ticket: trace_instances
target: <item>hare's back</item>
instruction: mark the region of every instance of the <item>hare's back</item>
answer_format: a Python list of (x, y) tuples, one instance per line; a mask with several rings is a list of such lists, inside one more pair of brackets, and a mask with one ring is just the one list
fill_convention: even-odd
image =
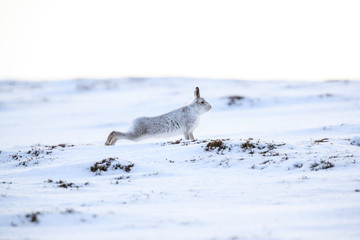
[(162, 116), (152, 117), (142, 117), (138, 118), (133, 121), (133, 128), (136, 132), (140, 132), (143, 134), (155, 135), (164, 134), (177, 134), (182, 132), (182, 128), (181, 124), (177, 121), (165, 115), (160, 115)]

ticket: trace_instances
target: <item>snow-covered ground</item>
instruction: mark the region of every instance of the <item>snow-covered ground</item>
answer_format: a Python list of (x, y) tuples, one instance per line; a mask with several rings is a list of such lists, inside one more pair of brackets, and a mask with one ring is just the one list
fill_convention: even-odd
[[(81, 80), (50, 82), (0, 82), (0, 239), (208, 239), (360, 239), (360, 82), (342, 81), (316, 82), (255, 82), (247, 81), (169, 78), (165, 79), (143, 79), (133, 78), (112, 80)], [(197, 141), (176, 141), (184, 136), (167, 139), (152, 139), (134, 143), (120, 139), (115, 146), (103, 146), (111, 130), (126, 131), (132, 119), (142, 116), (156, 116), (180, 107), (192, 101), (195, 86), (200, 86), (201, 95), (214, 107), (209, 113), (203, 115), (201, 124), (194, 134)]]

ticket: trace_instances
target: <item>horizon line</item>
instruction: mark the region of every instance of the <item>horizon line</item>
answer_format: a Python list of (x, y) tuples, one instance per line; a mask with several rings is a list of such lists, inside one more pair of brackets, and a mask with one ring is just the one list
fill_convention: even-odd
[(235, 78), (227, 77), (204, 77), (196, 76), (198, 77), (176, 75), (162, 76), (152, 76), (126, 76), (96, 77), (98, 76), (92, 77), (76, 77), (56, 78), (52, 77), (46, 78), (41, 77), (39, 78), (28, 78), (6, 77), (0, 77), (0, 82), (7, 82), (5, 81), (14, 82), (49, 82), (64, 81), (87, 80), (108, 80), (131, 79), (182, 79), (205, 80), (226, 80), (247, 81), (266, 81), (273, 82), (277, 81), (300, 82), (317, 82), (340, 81), (360, 81), (360, 77), (358, 78), (325, 78), (321, 79), (309, 78), (304, 79), (298, 78), (270, 78), (266, 79), (262, 78), (243, 78), (233, 77)]

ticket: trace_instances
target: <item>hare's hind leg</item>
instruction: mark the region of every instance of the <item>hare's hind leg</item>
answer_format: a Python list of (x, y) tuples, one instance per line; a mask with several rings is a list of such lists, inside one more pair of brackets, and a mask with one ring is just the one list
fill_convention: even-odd
[(105, 145), (115, 145), (116, 141), (120, 139), (123, 134), (121, 132), (113, 131), (109, 134), (109, 135), (106, 142), (105, 141)]
[(111, 145), (115, 145), (116, 142), (120, 139), (125, 139), (134, 141), (138, 141), (144, 137), (140, 134), (129, 132), (124, 133), (116, 131), (112, 131), (109, 135), (106, 142), (105, 143), (106, 146)]

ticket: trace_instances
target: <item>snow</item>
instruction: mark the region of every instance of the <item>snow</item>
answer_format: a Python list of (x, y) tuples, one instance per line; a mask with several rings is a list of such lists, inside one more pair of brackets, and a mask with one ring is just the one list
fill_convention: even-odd
[[(0, 82), (0, 203), (0, 239), (230, 239), (359, 239), (360, 235), (360, 110), (360, 82), (350, 81), (309, 82), (216, 80), (171, 78), (149, 79), (129, 78), (125, 79), (95, 80), (90, 79), (52, 82), (32, 82), (6, 81)], [(158, 116), (191, 102), (195, 86), (200, 87), (200, 93), (213, 107), (211, 111), (203, 115), (199, 127), (194, 131), (195, 141), (178, 140), (184, 136), (165, 139), (151, 139), (138, 142), (119, 140), (115, 146), (104, 146), (108, 134), (113, 130), (126, 131), (133, 119), (143, 116)], [(90, 171), (96, 162), (105, 166), (109, 162), (108, 171)], [(244, 96), (229, 106), (229, 96)], [(223, 139), (220, 145), (209, 146), (216, 139)], [(124, 168), (112, 168), (117, 165)]]

